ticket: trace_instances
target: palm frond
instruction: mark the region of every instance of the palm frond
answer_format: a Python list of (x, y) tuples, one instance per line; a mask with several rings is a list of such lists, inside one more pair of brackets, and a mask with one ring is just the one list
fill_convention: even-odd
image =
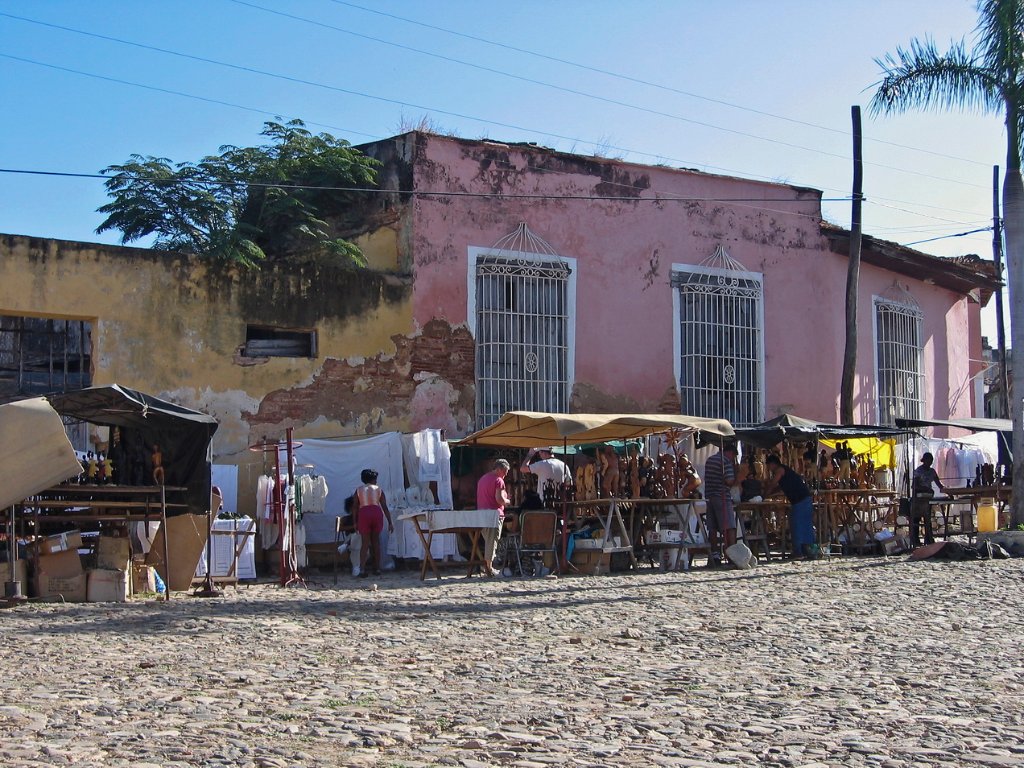
[(1003, 96), (997, 75), (967, 51), (964, 42), (953, 43), (947, 52), (940, 53), (931, 39), (922, 40), (914, 39), (908, 48), (898, 48), (896, 53), (874, 60), (884, 74), (868, 107), (872, 114), (891, 114), (916, 109), (973, 109), (989, 112), (1000, 112), (1003, 106)]

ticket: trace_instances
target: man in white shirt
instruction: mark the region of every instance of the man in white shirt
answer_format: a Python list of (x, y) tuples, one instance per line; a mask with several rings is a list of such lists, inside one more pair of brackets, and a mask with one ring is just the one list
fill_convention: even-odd
[[(563, 483), (569, 483), (571, 479), (571, 472), (564, 462), (554, 457), (550, 446), (530, 449), (520, 468), (521, 472), (533, 474), (537, 479), (537, 492), (543, 500), (545, 487), (549, 479), (556, 487)], [(540, 458), (533, 462), (534, 457)]]

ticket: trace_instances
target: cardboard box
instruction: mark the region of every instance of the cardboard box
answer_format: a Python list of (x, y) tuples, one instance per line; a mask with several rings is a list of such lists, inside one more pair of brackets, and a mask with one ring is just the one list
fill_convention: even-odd
[(97, 539), (96, 556), (96, 569), (125, 571), (129, 570), (129, 565), (131, 558), (130, 540), (126, 537), (118, 537), (102, 536)]
[(35, 582), (36, 597), (45, 601), (86, 602), (87, 594), (87, 581), (85, 572), (78, 576), (61, 578), (48, 576), (44, 573), (36, 575)]
[(579, 573), (586, 575), (599, 575), (608, 573), (610, 569), (610, 554), (599, 550), (576, 550), (573, 554), (571, 563), (575, 566)]
[(37, 552), (42, 556), (55, 554), (60, 552), (75, 551), (83, 545), (81, 532), (77, 530), (73, 530), (62, 533), (37, 539), (35, 543), (37, 548)]
[(84, 574), (82, 562), (77, 550), (47, 555), (39, 557), (36, 570), (38, 575), (44, 573), (51, 577), (57, 578), (74, 577)]
[(70, 551), (40, 557), (34, 580), (35, 596), (44, 600), (62, 600), (66, 602), (85, 602), (87, 594), (87, 580), (77, 551)]
[(128, 597), (128, 578), (125, 570), (111, 569), (94, 569), (87, 572), (87, 601), (92, 602), (125, 602)]
[(208, 535), (208, 521), (205, 515), (183, 514), (168, 518), (167, 525), (168, 557), (170, 561), (170, 575), (168, 579), (168, 568), (164, 560), (164, 531), (162, 525), (159, 529), (145, 561), (156, 568), (165, 583), (171, 591), (185, 591), (191, 587), (194, 574), (205, 548)]

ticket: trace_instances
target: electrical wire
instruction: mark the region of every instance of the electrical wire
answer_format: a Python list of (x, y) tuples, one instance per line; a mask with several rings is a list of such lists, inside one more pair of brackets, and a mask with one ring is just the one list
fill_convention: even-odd
[[(443, 190), (406, 190), (369, 187), (332, 186), (275, 183), (271, 182), (239, 181), (235, 182), (215, 179), (188, 180), (138, 176), (127, 176), (131, 180), (170, 185), (202, 184), (209, 186), (274, 188), (279, 189), (384, 194), (397, 194), (417, 196), (523, 199), (606, 201), (616, 201), (629, 203), (648, 202), (658, 203), (671, 202), (774, 203), (808, 203), (807, 198), (742, 198), (686, 196), (626, 197), (619, 195), (581, 195), (487, 192), (470, 192)], [(99, 173), (84, 173), (22, 169), (0, 168), (0, 173), (59, 177), (99, 179), (110, 180), (116, 176)], [(840, 198), (828, 200), (837, 203)]]
[[(98, 74), (0, 52), (0, 57), (51, 69), (114, 83), (192, 99), (209, 103), (282, 119), (281, 111), (269, 110), (247, 106), (223, 100), (122, 79)], [(328, 124), (302, 120), (306, 124), (379, 140), (386, 137)]]
[[(629, 82), (751, 113), (848, 137), (848, 131), (769, 112), (639, 78), (566, 59), (434, 25), (343, 0), (330, 0), (337, 4), (470, 40), (603, 75)], [(989, 163), (871, 137), (865, 137), (866, 141), (943, 158), (989, 167)], [(236, 3), (240, 0), (228, 0)]]
[[(0, 56), (17, 61), (101, 80), (183, 97), (266, 115), (278, 116), (279, 112), (246, 106), (227, 101), (160, 87), (97, 74), (8, 54), (0, 53)], [(612, 146), (608, 148), (630, 153), (631, 154), (676, 162), (686, 165), (696, 165), (730, 174), (772, 181), (771, 177), (750, 173), (713, 165), (682, 160), (665, 156), (657, 153), (649, 153), (628, 148)], [(882, 200), (920, 207), (930, 208), (969, 215), (980, 215), (975, 212), (960, 211), (939, 206), (931, 206), (922, 203), (898, 200), (882, 197), (875, 197), (868, 201), (877, 204)], [(319, 126), (376, 139), (385, 138), (378, 135), (371, 134), (322, 123), (307, 121), (309, 125)], [(883, 206), (909, 215), (930, 218), (961, 226), (967, 222), (958, 222), (891, 206)], [(577, 137), (571, 137), (534, 130), (531, 132), (573, 142), (589, 144), (593, 143)], [(822, 198), (822, 202), (847, 201), (849, 197)], [(191, 58), (202, 58), (170, 51), (165, 51), (171, 54)], [(151, 46), (113, 39), (118, 42), (124, 42), (129, 45), (135, 45), (146, 48)], [(838, 192), (841, 196), (844, 191), (826, 187), (823, 191)], [(218, 62), (213, 62), (229, 67), (249, 69), (235, 65)], [(43, 22), (35, 22), (27, 20), (31, 22), (66, 29), (57, 25), (49, 25)], [(492, 122), (470, 117), (466, 116), (470, 119), (478, 120), (482, 122)], [(523, 130), (532, 130), (513, 126), (507, 126)], [(0, 12), (0, 16), (10, 16), (12, 15)], [(81, 33), (94, 37), (91, 33)], [(271, 76), (277, 76), (272, 73), (265, 73)], [(777, 211), (781, 213), (791, 213), (793, 212)], [(105, 36), (100, 36), (105, 39), (112, 39)], [(166, 49), (154, 49), (163, 52)], [(333, 88), (323, 84), (322, 87)], [(548, 170), (536, 168), (532, 170)], [(506, 125), (499, 123), (492, 123), (499, 125)], [(630, 186), (624, 184), (620, 186)]]
[(969, 231), (953, 234), (945, 235), (928, 239), (915, 241), (910, 243), (903, 244), (904, 247), (912, 246), (944, 239), (964, 237), (970, 235), (982, 232), (989, 232), (993, 230), (992, 226), (989, 226)]
[[(458, 118), (566, 140), (574, 140), (569, 137), (502, 122), (494, 121), (462, 113), (439, 109), (406, 101), (384, 97), (315, 81), (173, 50), (29, 18), (0, 11), (0, 16), (98, 39), (244, 72), (374, 100), (447, 115)], [(662, 116), (671, 117), (688, 122), (742, 136), (819, 154), (837, 159), (848, 160), (847, 156), (785, 142), (651, 110), (646, 110)], [(978, 188), (987, 189), (987, 186), (886, 165), (864, 162), (865, 165), (883, 167), (890, 171), (900, 172), (928, 179)], [(628, 147), (610, 147), (619, 151), (632, 152)], [(600, 142), (586, 142), (598, 147)]]

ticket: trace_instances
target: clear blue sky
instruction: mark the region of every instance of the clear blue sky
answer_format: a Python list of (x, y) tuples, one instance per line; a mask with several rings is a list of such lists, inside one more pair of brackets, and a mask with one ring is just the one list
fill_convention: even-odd
[[(918, 36), (931, 35), (941, 44), (972, 35), (977, 15), (967, 0), (587, 0), (524, 0), (486, 5), (476, 0), (179, 0), (153, 3), (140, 0), (0, 0), (0, 95), (6, 111), (0, 134), (0, 168), (91, 173), (139, 154), (194, 161), (226, 144), (255, 145), (265, 119), (296, 118), (355, 143), (390, 136), (423, 118), (463, 137), (536, 142), (559, 149), (811, 186), (833, 198), (850, 195), (850, 105), (864, 106), (865, 233), (904, 244), (990, 226), (992, 165), (1004, 165), (1005, 136), (998, 116), (922, 113), (872, 119), (866, 108), (879, 73), (873, 59)], [(0, 232), (117, 243), (117, 233), (94, 234), (106, 196), (100, 180), (0, 174)], [(991, 234), (982, 233), (916, 245), (935, 255), (991, 254)], [(826, 203), (825, 218), (849, 228), (850, 205)], [(985, 333), (995, 342), (993, 302), (985, 312)], [(223, 62), (232, 68), (175, 54)]]

